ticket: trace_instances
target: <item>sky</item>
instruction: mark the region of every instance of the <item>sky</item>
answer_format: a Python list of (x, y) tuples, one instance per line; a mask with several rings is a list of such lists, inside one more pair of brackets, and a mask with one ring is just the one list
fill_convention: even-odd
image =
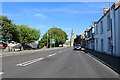
[(28, 25), (29, 27), (37, 29), (41, 31), (41, 37), (46, 33), (49, 28), (55, 27), (60, 28), (68, 34), (68, 38), (70, 38), (72, 29), (74, 30), (75, 35), (79, 35), (79, 34), (84, 32), (86, 28), (88, 28), (91, 24), (92, 26), (92, 22), (97, 21), (99, 20), (102, 15), (103, 11), (103, 8), (108, 8), (109, 6), (109, 2), (3, 2), (2, 5), (2, 15), (6, 16), (10, 19), (14, 21), (12, 22), (18, 25)]

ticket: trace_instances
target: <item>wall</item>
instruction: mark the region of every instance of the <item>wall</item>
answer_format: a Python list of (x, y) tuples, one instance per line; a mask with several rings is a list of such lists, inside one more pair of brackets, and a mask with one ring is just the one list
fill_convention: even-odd
[(120, 6), (115, 12), (115, 20), (116, 24), (115, 22), (116, 26), (116, 53), (115, 54), (116, 56), (120, 56)]
[[(102, 48), (101, 43), (102, 45), (101, 41), (103, 38), (103, 52), (110, 54), (111, 52), (108, 51), (108, 38), (112, 36), (110, 34), (112, 33), (106, 29), (108, 28), (107, 25), (107, 17), (109, 14), (109, 13), (105, 16), (103, 17), (105, 18), (103, 18), (99, 21), (97, 25), (98, 25), (98, 34), (94, 36), (96, 37), (94, 38), (98, 39), (98, 50), (96, 47), (97, 47), (96, 44), (96, 39), (95, 41), (95, 48), (97, 51), (102, 52)], [(103, 21), (103, 34), (101, 34), (101, 21)], [(96, 29), (95, 28), (95, 30), (96, 30)]]
[[(95, 31), (95, 37), (94, 35), (95, 41), (94, 40), (95, 43), (95, 50), (101, 52), (102, 52), (102, 51), (101, 47), (102, 49), (101, 43), (102, 45), (101, 41), (103, 38), (103, 52), (104, 52), (111, 55), (120, 56), (120, 6), (119, 8), (115, 10), (114, 7), (113, 7), (111, 11), (112, 19), (112, 33), (110, 29), (108, 32), (107, 17), (110, 13), (109, 11), (97, 24), (98, 28), (98, 34), (96, 34), (96, 26), (94, 27)], [(111, 37), (112, 35), (112, 41), (113, 49), (113, 53), (111, 49), (111, 51), (109, 51), (109, 47), (108, 38)], [(103, 21), (103, 34), (101, 34), (101, 21)], [(96, 40), (98, 40), (98, 48), (96, 45), (96, 43), (97, 45)]]

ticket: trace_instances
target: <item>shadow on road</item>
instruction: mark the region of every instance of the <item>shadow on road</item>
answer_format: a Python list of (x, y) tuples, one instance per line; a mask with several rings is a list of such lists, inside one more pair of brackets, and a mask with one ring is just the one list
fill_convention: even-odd
[(94, 50), (85, 49), (83, 50), (82, 51), (88, 54), (93, 55), (91, 56), (97, 59), (102, 62), (103, 60), (104, 64), (105, 64), (111, 68), (119, 74), (120, 74), (120, 57), (118, 57), (110, 55), (107, 54), (94, 51)]

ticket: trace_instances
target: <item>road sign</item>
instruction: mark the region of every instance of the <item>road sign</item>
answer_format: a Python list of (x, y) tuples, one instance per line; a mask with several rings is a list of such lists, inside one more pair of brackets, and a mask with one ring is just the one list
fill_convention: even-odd
[(51, 39), (50, 41), (52, 44), (56, 43), (56, 40), (55, 39)]

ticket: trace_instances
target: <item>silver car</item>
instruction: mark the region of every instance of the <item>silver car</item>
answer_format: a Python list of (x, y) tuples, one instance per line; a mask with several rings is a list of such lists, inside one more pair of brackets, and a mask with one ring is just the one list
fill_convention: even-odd
[(81, 50), (81, 45), (79, 44), (74, 44), (74, 50)]

